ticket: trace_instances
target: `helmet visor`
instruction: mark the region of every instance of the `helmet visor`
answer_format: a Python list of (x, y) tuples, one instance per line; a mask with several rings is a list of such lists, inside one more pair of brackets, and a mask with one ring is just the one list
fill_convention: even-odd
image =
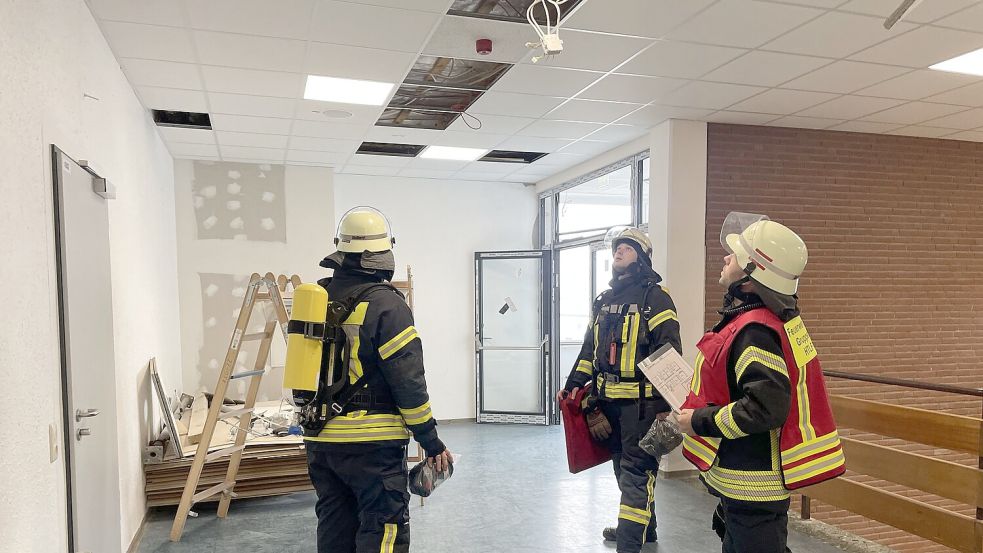
[(614, 226), (605, 234), (604, 243), (606, 247), (612, 250), (616, 247), (616, 241), (631, 227), (625, 226)]
[[(377, 209), (367, 206), (358, 206), (348, 210), (340, 219), (334, 242), (340, 251), (369, 251), (378, 252), (390, 250), (395, 247), (395, 240), (392, 233), (391, 223), (387, 217)], [(366, 230), (354, 231), (346, 228), (345, 222), (351, 214), (362, 214), (367, 215), (368, 219), (382, 222), (383, 226), (374, 225), (376, 228), (370, 232)], [(361, 247), (353, 249), (345, 248), (345, 244), (357, 244)]]
[(741, 237), (746, 230), (757, 222), (768, 220), (767, 215), (739, 212), (732, 212), (727, 215), (721, 228), (720, 237), (720, 243), (728, 253), (732, 254), (739, 253)]

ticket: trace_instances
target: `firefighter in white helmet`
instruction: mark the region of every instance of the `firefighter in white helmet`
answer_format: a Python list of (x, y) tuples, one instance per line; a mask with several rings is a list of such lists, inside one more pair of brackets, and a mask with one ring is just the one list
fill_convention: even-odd
[(808, 260), (806, 245), (794, 231), (760, 214), (730, 213), (721, 230), (721, 243), (727, 251), (719, 281), (726, 289), (721, 321), (700, 340), (692, 390), (678, 419), (684, 433), (683, 455), (701, 471), (701, 479), (720, 501), (713, 517), (713, 527), (721, 537), (723, 553), (786, 553), (787, 549), (787, 513), (791, 491), (841, 475), (845, 471), (843, 454), (828, 401), (819, 359), (797, 308), (798, 282)]
[(407, 470), (405, 448), (412, 434), (439, 472), (447, 469), (453, 457), (438, 437), (430, 406), (424, 372), (423, 352), (410, 309), (399, 292), (389, 284), (395, 271), (392, 234), (388, 220), (379, 211), (369, 207), (355, 207), (341, 218), (334, 243), (338, 251), (322, 260), (320, 266), (334, 270), (333, 276), (317, 282), (326, 289), (332, 303), (354, 298), (350, 315), (342, 323), (350, 350), (347, 361), (348, 385), (358, 389), (341, 391), (340, 397), (350, 398), (319, 431), (305, 432), (309, 472), (317, 494), (316, 513), (318, 518), (317, 549), (319, 553), (375, 553), (385, 551), (406, 553), (409, 549)]
[(659, 460), (643, 451), (637, 444), (659, 414), (670, 412), (669, 406), (637, 368), (639, 362), (667, 343), (681, 352), (678, 320), (673, 302), (666, 290), (660, 286), (661, 278), (652, 267), (652, 244), (643, 230), (630, 227), (617, 227), (607, 232), (606, 243), (612, 248), (614, 277), (610, 288), (595, 299), (590, 323), (582, 349), (571, 370), (563, 390), (558, 391), (557, 402), (589, 383), (592, 385), (587, 420), (593, 438), (606, 444), (613, 454), (613, 464), (621, 495), (617, 527), (605, 528), (602, 533), (606, 540), (616, 541), (618, 553), (638, 553), (644, 543), (657, 541), (654, 490)]

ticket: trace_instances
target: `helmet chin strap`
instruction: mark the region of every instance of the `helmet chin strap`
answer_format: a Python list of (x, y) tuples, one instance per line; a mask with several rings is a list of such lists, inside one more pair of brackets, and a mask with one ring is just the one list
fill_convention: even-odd
[(745, 271), (745, 276), (741, 279), (730, 284), (724, 297), (724, 310), (732, 307), (736, 299), (744, 303), (748, 302), (752, 295), (749, 293), (742, 290), (742, 286), (746, 283), (750, 282), (750, 275)]

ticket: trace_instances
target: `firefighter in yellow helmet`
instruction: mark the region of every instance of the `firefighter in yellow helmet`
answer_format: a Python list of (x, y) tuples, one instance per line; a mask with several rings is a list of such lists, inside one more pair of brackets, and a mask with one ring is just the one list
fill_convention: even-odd
[(332, 277), (320, 280), (332, 302), (350, 300), (352, 309), (342, 325), (348, 343), (347, 388), (334, 397), (350, 398), (319, 431), (305, 432), (309, 473), (317, 495), (317, 552), (322, 553), (377, 553), (381, 551), (405, 553), (409, 550), (408, 481), (405, 449), (411, 434), (440, 472), (447, 469), (453, 457), (438, 437), (425, 381), (422, 346), (410, 310), (400, 293), (389, 284), (394, 274), (393, 239), (386, 217), (371, 207), (356, 207), (342, 216), (334, 242), (338, 250), (319, 264), (334, 271)]
[(721, 321), (700, 340), (692, 390), (678, 419), (684, 432), (683, 455), (698, 468), (710, 492), (721, 500), (713, 516), (713, 526), (722, 540), (723, 553), (786, 553), (789, 492), (838, 476), (845, 471), (843, 454), (828, 401), (819, 359), (797, 308), (798, 282), (808, 258), (805, 242), (789, 228), (762, 215), (731, 212), (722, 227), (721, 242), (727, 251), (719, 283), (727, 289)]
[(669, 406), (637, 368), (639, 362), (667, 343), (681, 352), (678, 320), (672, 299), (660, 285), (661, 278), (652, 267), (652, 245), (647, 235), (639, 228), (617, 227), (607, 232), (606, 241), (613, 250), (613, 276), (609, 289), (598, 296), (593, 303), (591, 324), (587, 331), (582, 349), (562, 390), (557, 395), (558, 401), (587, 384), (592, 383), (587, 420), (593, 438), (606, 444), (613, 454), (613, 464), (621, 494), (617, 528), (604, 528), (602, 534), (606, 540), (616, 541), (618, 553), (638, 553), (644, 543), (657, 541), (654, 490), (660, 460), (644, 452), (638, 445), (639, 440), (648, 430), (658, 415), (671, 411)]

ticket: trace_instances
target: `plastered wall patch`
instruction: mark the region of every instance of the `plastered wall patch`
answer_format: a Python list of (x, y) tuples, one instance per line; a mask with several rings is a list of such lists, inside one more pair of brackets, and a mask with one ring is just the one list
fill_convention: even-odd
[(195, 161), (193, 165), (192, 200), (195, 210), (197, 239), (204, 240), (212, 239), (275, 242), (286, 242), (285, 175), (285, 168), (281, 165), (262, 165), (222, 162)]

